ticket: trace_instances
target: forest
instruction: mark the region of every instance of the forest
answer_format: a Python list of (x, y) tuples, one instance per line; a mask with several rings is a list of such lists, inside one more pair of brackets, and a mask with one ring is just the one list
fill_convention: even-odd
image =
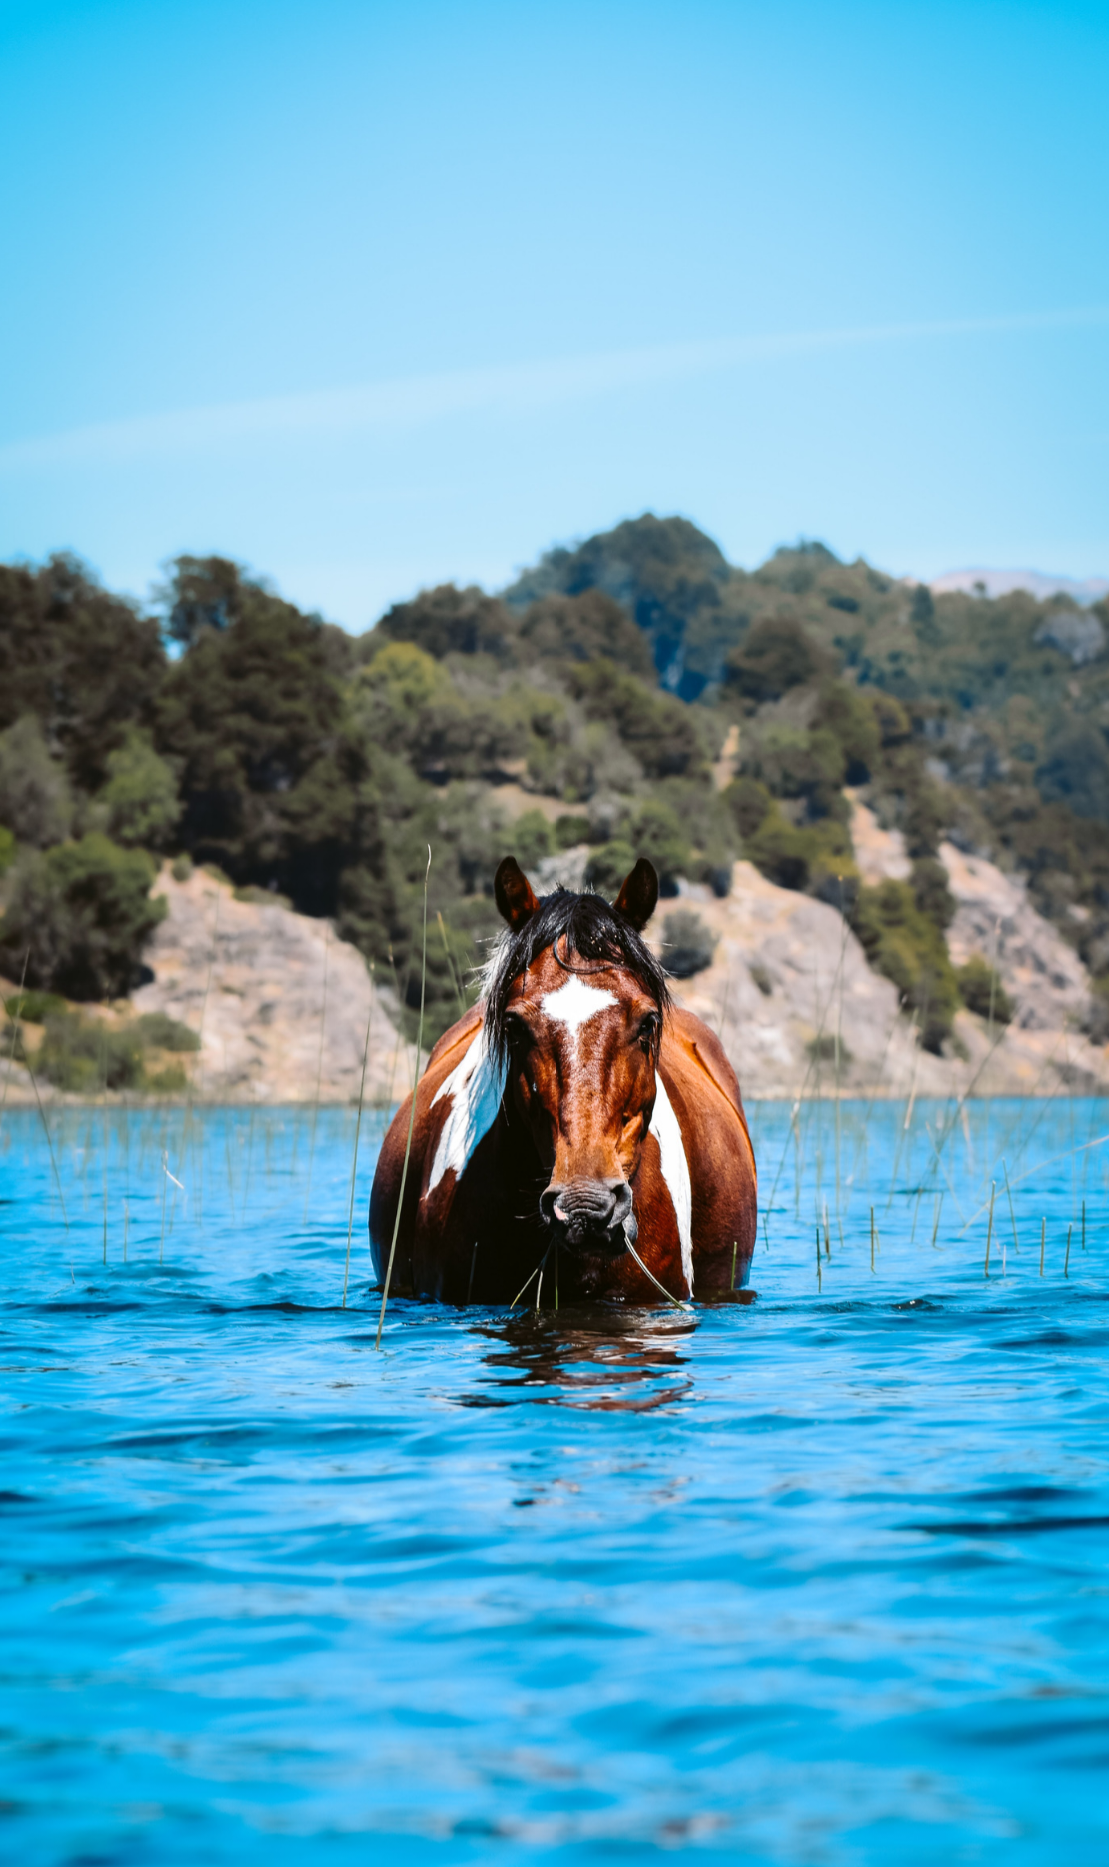
[[(497, 926), (490, 885), (499, 857), (511, 849), (526, 868), (567, 847), (588, 846), (587, 882), (612, 890), (638, 853), (650, 856), (671, 896), (682, 876), (726, 893), (735, 857), (746, 856), (779, 885), (820, 895), (847, 915), (874, 965), (893, 979), (932, 1050), (945, 1044), (960, 997), (973, 1004), (983, 981), (953, 972), (943, 935), (953, 909), (937, 847), (945, 837), (1026, 877), (1035, 905), (1067, 935), (1095, 976), (1095, 1008), (1109, 1001), (1109, 609), (1027, 596), (942, 595), (802, 541), (747, 573), (687, 520), (646, 515), (545, 558), (500, 594), (446, 585), (397, 604), (360, 636), (283, 601), (264, 580), (224, 557), (178, 557), (148, 607), (112, 594), (73, 556), (0, 567), (0, 967), (8, 979), (79, 1001), (123, 997), (141, 977), (143, 947), (165, 906), (149, 892), (160, 861), (214, 865), (236, 885), (332, 918), (414, 1010), (419, 1001), (419, 936), (427, 846), (432, 845), (426, 997), (432, 1033), (450, 1023)], [(864, 887), (852, 863), (849, 786), (906, 837), (911, 879)], [(513, 820), (499, 795), (510, 785), (538, 801)]]

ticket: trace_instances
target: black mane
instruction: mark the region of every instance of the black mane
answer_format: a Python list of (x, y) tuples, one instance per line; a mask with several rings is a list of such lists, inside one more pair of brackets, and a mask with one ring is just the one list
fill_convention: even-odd
[(488, 965), (484, 994), (486, 1041), (491, 1058), (507, 1062), (506, 1006), (513, 981), (556, 941), (556, 959), (571, 972), (608, 964), (626, 970), (654, 1002), (661, 1022), (671, 1003), (663, 967), (629, 920), (594, 893), (578, 894), (560, 887), (540, 901), (538, 909), (519, 932), (505, 931)]

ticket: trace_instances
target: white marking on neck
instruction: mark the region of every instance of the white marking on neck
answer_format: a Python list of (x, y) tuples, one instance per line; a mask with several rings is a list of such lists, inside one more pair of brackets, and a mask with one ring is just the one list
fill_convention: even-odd
[(554, 991), (546, 993), (540, 1001), (541, 1007), (546, 1015), (565, 1026), (576, 1049), (578, 1036), (582, 1027), (598, 1012), (618, 1002), (615, 995), (610, 991), (585, 984), (577, 974), (571, 974), (566, 983)]
[(453, 1167), (457, 1182), (462, 1176), (480, 1142), (493, 1126), (497, 1118), (506, 1081), (506, 1071), (503, 1065), (495, 1065), (488, 1055), (485, 1030), (483, 1026), (457, 1066), (444, 1080), (433, 1099), (432, 1108), (446, 1097), (450, 1104), (439, 1138), (428, 1184), (428, 1193), (433, 1192), (448, 1170)]
[(693, 1296), (693, 1274), (691, 1229), (692, 1199), (690, 1175), (680, 1127), (660, 1072), (656, 1071), (656, 1096), (649, 1132), (655, 1135), (660, 1151), (662, 1174), (671, 1198), (679, 1233), (682, 1267), (689, 1297)]

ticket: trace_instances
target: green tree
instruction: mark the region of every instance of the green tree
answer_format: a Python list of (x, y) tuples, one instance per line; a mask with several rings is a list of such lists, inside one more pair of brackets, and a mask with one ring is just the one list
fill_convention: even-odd
[(0, 819), (18, 841), (41, 847), (63, 840), (69, 833), (73, 814), (73, 801), (64, 766), (51, 756), (37, 718), (28, 713), (0, 735)]
[(55, 556), (37, 570), (0, 565), (0, 664), (5, 672), (0, 688), (0, 730), (30, 713), (39, 718), (48, 746), (64, 759), (72, 784), (91, 794), (105, 780), (108, 755), (121, 744), (131, 723), (149, 723), (166, 665), (157, 621), (140, 615), (134, 605), (104, 591), (76, 557)]
[(132, 727), (122, 746), (109, 755), (107, 762), (108, 778), (97, 799), (107, 812), (108, 831), (117, 843), (157, 850), (167, 847), (182, 811), (176, 781), (172, 768), (155, 751), (147, 733)]
[(165, 897), (149, 898), (156, 868), (143, 851), (122, 849), (101, 834), (90, 834), (77, 842), (60, 844), (44, 852), (23, 851), (10, 875), (8, 905), (0, 925), (0, 961), (11, 976), (20, 976), (26, 959), (26, 983), (82, 1001), (125, 996), (140, 979), (144, 945), (167, 912)]
[(238, 613), (226, 629), (204, 628), (183, 658), (168, 672), (157, 709), (157, 747), (179, 770), (183, 812), (179, 839), (198, 860), (216, 861), (238, 883), (274, 884), (308, 912), (334, 912), (340, 871), (357, 851), (357, 789), (365, 773), (365, 758), (348, 731), (345, 692), (329, 636), (321, 622), (253, 585), (243, 585)]

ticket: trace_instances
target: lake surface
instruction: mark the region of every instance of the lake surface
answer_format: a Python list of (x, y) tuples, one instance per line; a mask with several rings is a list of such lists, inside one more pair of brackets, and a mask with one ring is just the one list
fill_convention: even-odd
[(362, 1121), (347, 1308), (342, 1307), (355, 1111), (52, 1111), (49, 1149), (37, 1113), (7, 1111), (0, 1136), (3, 1251), (0, 1842), (9, 1861), (86, 1863), (641, 1862), (684, 1851), (756, 1862), (1106, 1862), (1109, 1841), (1109, 1103), (1074, 1101), (973, 1105), (874, 1105), (756, 1105), (751, 1113), (767, 1215), (751, 1273), (756, 1302), (635, 1313), (467, 1312), (394, 1301), (376, 1354), (364, 1218), (382, 1116)]

